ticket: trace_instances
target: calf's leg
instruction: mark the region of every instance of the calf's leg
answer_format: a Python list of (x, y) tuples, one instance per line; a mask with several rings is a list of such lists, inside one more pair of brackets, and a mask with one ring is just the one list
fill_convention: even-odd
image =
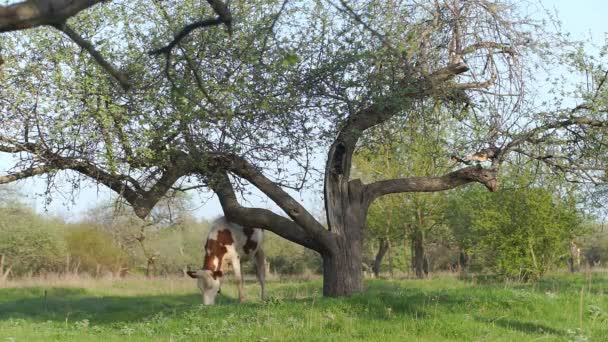
[(240, 262), (240, 258), (237, 256), (235, 257), (234, 257), (232, 261), (235, 278), (238, 290), (239, 298), (239, 303), (243, 303), (245, 297), (243, 287), (242, 275)]
[(261, 288), (261, 299), (264, 300), (266, 299), (265, 284), (265, 256), (263, 251), (260, 247), (256, 253), (255, 258), (256, 258), (255, 262), (256, 266), (256, 276), (260, 284)]

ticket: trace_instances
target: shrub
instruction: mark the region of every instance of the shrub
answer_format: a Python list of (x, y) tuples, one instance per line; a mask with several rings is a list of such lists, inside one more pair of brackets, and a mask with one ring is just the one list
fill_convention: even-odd
[(17, 276), (29, 274), (38, 274), (48, 272), (57, 272), (63, 269), (66, 252), (65, 244), (62, 237), (64, 225), (62, 221), (56, 220), (43, 220), (30, 209), (17, 205), (0, 207), (0, 254), (6, 257), (5, 263), (12, 268), (12, 274)]
[(92, 275), (97, 275), (101, 271), (106, 271), (115, 272), (129, 264), (128, 255), (122, 250), (113, 244), (112, 237), (107, 233), (89, 227), (81, 226), (66, 233), (65, 238), (69, 254), (75, 265), (80, 270), (87, 272)]

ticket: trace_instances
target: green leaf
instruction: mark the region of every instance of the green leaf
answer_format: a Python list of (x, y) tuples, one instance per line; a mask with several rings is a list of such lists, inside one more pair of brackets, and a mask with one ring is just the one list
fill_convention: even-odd
[(282, 61), (281, 65), (284, 67), (288, 67), (293, 66), (299, 62), (300, 60), (300, 58), (295, 53), (291, 52), (290, 52), (286, 54)]

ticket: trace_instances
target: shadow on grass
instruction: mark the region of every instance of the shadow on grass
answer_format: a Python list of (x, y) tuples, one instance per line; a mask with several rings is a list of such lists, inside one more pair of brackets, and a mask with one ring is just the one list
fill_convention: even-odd
[(485, 323), (502, 327), (508, 329), (518, 331), (529, 334), (548, 334), (564, 336), (565, 332), (561, 330), (553, 328), (543, 324), (528, 322), (523, 322), (518, 320), (506, 319), (502, 318), (496, 319), (492, 319), (481, 317), (476, 316), (475, 320)]
[[(179, 316), (186, 312), (199, 309), (201, 301), (199, 293), (172, 295), (108, 296), (88, 293), (86, 289), (70, 288), (50, 288), (46, 290), (42, 288), (17, 288), (15, 289), (0, 289), (0, 321), (10, 319), (22, 319), (44, 321), (72, 322), (87, 319), (98, 324), (128, 323), (145, 320), (159, 313)], [(274, 305), (280, 310), (291, 311), (296, 314), (306, 308), (315, 307), (319, 312), (339, 310), (353, 316), (369, 320), (381, 320), (390, 319), (397, 315), (405, 315), (422, 319), (428, 316), (428, 310), (437, 306), (455, 308), (463, 305), (468, 296), (462, 291), (437, 292), (406, 288), (388, 283), (379, 282), (373, 284), (363, 293), (347, 298), (319, 298), (319, 293), (315, 291), (302, 291), (309, 295), (297, 299), (293, 296), (302, 288), (280, 288), (274, 294), (279, 296), (267, 303), (248, 302), (240, 306), (235, 298), (224, 295), (218, 297), (217, 306), (208, 312), (213, 316), (229, 315), (237, 312), (242, 315), (253, 314), (260, 310)], [(308, 288), (310, 284), (302, 286)], [(272, 296), (274, 291), (269, 291)]]
[(0, 320), (13, 319), (17, 318), (42, 321), (76, 321), (85, 319), (94, 320), (99, 324), (105, 324), (117, 322), (126, 322), (142, 320), (159, 312), (178, 313), (188, 310), (200, 303), (200, 295), (161, 295), (139, 296), (100, 296), (92, 295), (84, 289), (70, 288), (51, 288), (46, 290), (41, 288), (20, 288), (16, 289), (0, 289)]
[[(0, 321), (17, 318), (40, 321), (71, 322), (87, 319), (97, 324), (140, 322), (162, 313), (168, 316), (181, 317), (191, 312), (211, 318), (218, 319), (235, 314), (242, 320), (261, 314), (267, 315), (270, 310), (278, 315), (297, 316), (314, 309), (319, 315), (339, 311), (347, 316), (368, 320), (390, 320), (396, 317), (410, 317), (416, 319), (441, 319), (441, 315), (466, 315), (480, 306), (495, 312), (501, 312), (514, 305), (511, 292), (492, 287), (425, 288), (425, 283), (378, 281), (369, 281), (365, 292), (346, 298), (319, 298), (320, 283), (284, 284), (272, 283), (268, 293), (275, 298), (266, 304), (253, 302), (255, 297), (251, 292), (248, 296), (252, 301), (240, 306), (235, 299), (224, 294), (218, 298), (218, 306), (212, 309), (200, 309), (200, 294), (175, 294), (124, 296), (106, 296), (89, 293), (86, 289), (62, 288), (51, 288), (46, 291), (42, 288), (0, 289)], [(544, 325), (506, 317), (497, 319), (474, 317), (476, 321), (526, 333), (564, 335), (563, 331)], [(548, 283), (542, 286), (563, 288), (570, 285)]]

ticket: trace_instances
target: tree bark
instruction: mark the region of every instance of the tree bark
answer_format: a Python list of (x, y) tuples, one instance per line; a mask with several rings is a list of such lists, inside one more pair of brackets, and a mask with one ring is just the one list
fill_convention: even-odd
[(379, 276), (381, 263), (385, 255), (389, 249), (389, 244), (388, 239), (381, 239), (379, 242), (379, 248), (374, 260), (374, 262), (372, 266), (372, 271), (374, 275), (376, 278)]
[(413, 268), (417, 278), (424, 279), (428, 274), (428, 264), (426, 261), (424, 243), (424, 235), (421, 229), (417, 229), (414, 233), (412, 238), (413, 250), (413, 263)]
[(462, 273), (466, 273), (467, 270), (469, 265), (470, 257), (467, 252), (463, 249), (460, 249), (459, 253), (458, 264), (459, 271)]
[(50, 25), (62, 23), (79, 12), (104, 1), (102, 0), (26, 0), (10, 5), (4, 6), (0, 5), (0, 32), (17, 31), (44, 25)]
[(572, 239), (570, 242), (570, 248), (569, 269), (571, 273), (579, 272), (580, 268), (580, 249)]
[[(340, 237), (337, 242), (338, 246), (336, 251), (322, 255), (323, 263), (323, 290), (324, 296), (338, 297), (339, 296), (348, 296), (354, 293), (362, 291), (363, 287), (362, 250), (361, 238)], [(357, 229), (360, 227), (350, 227)]]
[(326, 252), (322, 253), (324, 280), (323, 290), (324, 296), (334, 297), (339, 296), (347, 296), (362, 290), (363, 286), (362, 250), (363, 230), (366, 222), (367, 210), (369, 206), (364, 196), (364, 186), (360, 180), (348, 181), (351, 165), (351, 159), (354, 148), (352, 141), (346, 142), (337, 140), (330, 149), (325, 178), (325, 205), (329, 229), (335, 240), (335, 245)]

